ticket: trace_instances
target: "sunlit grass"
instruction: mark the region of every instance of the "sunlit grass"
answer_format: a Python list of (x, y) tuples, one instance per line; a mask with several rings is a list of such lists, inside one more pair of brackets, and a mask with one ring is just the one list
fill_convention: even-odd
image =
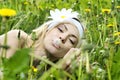
[[(86, 26), (85, 32), (85, 36), (84, 38), (87, 42), (86, 44), (82, 46), (81, 58), (78, 63), (75, 58), (72, 61), (72, 65), (71, 63), (70, 71), (66, 71), (58, 67), (58, 64), (62, 66), (61, 60), (56, 63), (56, 64), (51, 62), (45, 58), (39, 58), (41, 61), (40, 65), (36, 68), (29, 65), (28, 60), (30, 61), (30, 57), (29, 59), (27, 55), (22, 55), (25, 56), (19, 55), (16, 60), (16, 56), (18, 55), (18, 52), (22, 54), (23, 53), (29, 53), (29, 49), (22, 49), (16, 53), (16, 54), (12, 59), (8, 60), (0, 56), (0, 79), (2, 80), (6, 79), (6, 80), (10, 79), (14, 80), (18, 79), (23, 80), (32, 80), (36, 79), (53, 80), (68, 80), (66, 79), (75, 80), (118, 80), (120, 79), (119, 75), (120, 71), (119, 66), (120, 68), (120, 15), (120, 1), (118, 0), (111, 0), (113, 1), (107, 0), (76, 0), (78, 1), (72, 0), (56, 0), (58, 1), (50, 0), (42, 0), (44, 1), (39, 0), (33, 1), (35, 0), (14, 0), (16, 1), (8, 0), (0, 0), (0, 10), (6, 8), (15, 10), (17, 14), (14, 15), (16, 16), (9, 16), (10, 14), (7, 15), (0, 12), (0, 34), (6, 33), (6, 31), (8, 31), (12, 29), (21, 29), (30, 34), (32, 29), (36, 28), (37, 27), (43, 23), (48, 20), (49, 12), (52, 9), (59, 8), (57, 9), (66, 8), (71, 8), (74, 10), (78, 11), (80, 14), (80, 19), (82, 23)], [(18, 59), (25, 61), (20, 63), (23, 65), (18, 64), (14, 65), (20, 61)], [(48, 63), (51, 67), (47, 70)], [(5, 46), (0, 46), (0, 48), (5, 48)], [(3, 15), (6, 15), (6, 17), (3, 18)], [(24, 65), (28, 63), (28, 66)], [(1, 72), (3, 72), (3, 75), (1, 75)]]

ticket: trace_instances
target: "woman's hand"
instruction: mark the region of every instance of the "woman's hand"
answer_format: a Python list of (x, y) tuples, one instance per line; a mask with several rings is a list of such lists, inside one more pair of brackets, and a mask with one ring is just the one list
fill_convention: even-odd
[(62, 68), (65, 69), (70, 66), (70, 65), (72, 61), (72, 60), (76, 58), (77, 61), (79, 57), (80, 59), (80, 49), (76, 48), (71, 48), (66, 54), (63, 58), (63, 63)]

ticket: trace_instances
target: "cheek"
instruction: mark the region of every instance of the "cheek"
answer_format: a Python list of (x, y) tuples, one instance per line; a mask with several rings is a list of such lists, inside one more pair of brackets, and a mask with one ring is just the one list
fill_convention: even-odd
[(75, 46), (71, 44), (69, 40), (70, 39), (67, 39), (65, 45), (65, 47), (69, 49), (74, 47)]
[(51, 45), (52, 42), (58, 35), (54, 32), (53, 31), (51, 32), (46, 33), (45, 37), (43, 41), (43, 43), (45, 46), (46, 47), (52, 46)]
[(51, 37), (49, 38), (56, 36), (60, 35), (59, 34), (59, 32), (58, 31), (54, 29), (54, 30), (51, 31), (46, 33), (46, 37)]
[(63, 51), (62, 49), (63, 52), (67, 52), (72, 48), (74, 47), (72, 46), (68, 43), (65, 43), (63, 47)]
[(55, 34), (50, 32), (48, 33), (46, 33), (45, 38), (45, 40), (50, 40), (55, 37), (54, 36)]

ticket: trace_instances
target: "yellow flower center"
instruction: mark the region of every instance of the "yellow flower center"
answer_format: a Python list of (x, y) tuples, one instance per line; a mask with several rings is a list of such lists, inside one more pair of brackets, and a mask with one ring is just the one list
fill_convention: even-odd
[(62, 20), (63, 19), (67, 16), (62, 15), (64, 16), (61, 16)]

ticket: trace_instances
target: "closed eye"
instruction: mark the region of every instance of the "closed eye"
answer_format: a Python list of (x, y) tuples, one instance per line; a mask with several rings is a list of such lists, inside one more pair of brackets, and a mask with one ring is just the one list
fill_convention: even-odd
[(62, 29), (58, 27), (58, 30), (63, 33), (63, 30)]
[(74, 45), (75, 43), (73, 40), (69, 39), (69, 41), (72, 42), (70, 43)]

